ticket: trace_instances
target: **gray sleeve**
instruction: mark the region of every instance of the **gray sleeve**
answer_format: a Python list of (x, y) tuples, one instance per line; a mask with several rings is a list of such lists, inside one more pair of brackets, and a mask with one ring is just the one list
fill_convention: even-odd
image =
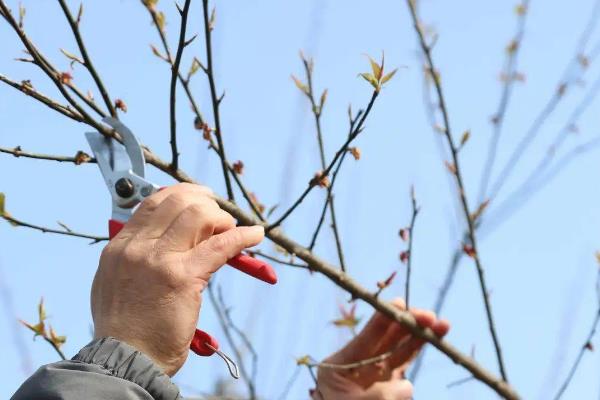
[(169, 377), (146, 356), (129, 345), (112, 338), (101, 338), (93, 341), (81, 350), (73, 359), (42, 366), (16, 391), (11, 400), (30, 400), (34, 399), (57, 400), (73, 400), (77, 399), (98, 400), (182, 400), (179, 390), (171, 381)]

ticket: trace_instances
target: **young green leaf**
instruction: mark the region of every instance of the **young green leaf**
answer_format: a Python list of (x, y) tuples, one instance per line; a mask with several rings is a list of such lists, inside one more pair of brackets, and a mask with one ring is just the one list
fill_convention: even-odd
[(20, 3), (19, 4), (19, 16), (18, 25), (22, 30), (24, 23), (24, 19), (26, 14), (26, 10), (24, 6)]
[(383, 72), (382, 67), (378, 64), (370, 57), (368, 57), (370, 62), (373, 74), (373, 75), (376, 79), (378, 81), (381, 79), (382, 73)]
[(49, 340), (58, 348), (60, 348), (66, 341), (66, 336), (58, 335), (56, 333), (52, 327), (50, 325), (49, 330), (49, 336), (48, 340)]
[(76, 24), (79, 25), (81, 21), (83, 13), (83, 3), (81, 3), (79, 7), (77, 16), (76, 20)]
[(212, 9), (209, 21), (209, 29), (212, 31), (214, 29), (216, 21), (216, 9), (214, 6), (213, 9)]
[(381, 83), (382, 85), (386, 83), (393, 78), (398, 69), (397, 68), (392, 71), (384, 76), (383, 77), (381, 80)]
[(322, 94), (320, 98), (320, 101), (319, 108), (322, 110), (323, 107), (327, 98), (328, 92), (328, 91), (329, 90), (325, 89)]
[(71, 68), (73, 68), (73, 65), (76, 63), (80, 63), (78, 64), (84, 65), (84, 61), (77, 56), (64, 49), (61, 48), (60, 50), (62, 53), (64, 55), (69, 59), (71, 60)]
[(204, 69), (204, 68), (198, 59), (195, 57), (192, 62), (190, 69), (188, 73), (187, 80), (189, 80), (200, 68)]
[(461, 138), (460, 145), (461, 147), (469, 140), (470, 136), (470, 130), (466, 130), (463, 134)]
[(1, 217), (6, 215), (5, 206), (5, 195), (4, 193), (0, 193), (0, 217)]
[(43, 296), (40, 300), (40, 302), (38, 305), (38, 312), (39, 322), (44, 322), (47, 317), (44, 305), (44, 303)]
[(155, 46), (151, 44), (150, 46), (152, 51), (155, 56), (163, 60), (168, 62), (167, 58), (161, 53), (160, 52)]
[(309, 94), (309, 90), (306, 84), (305, 84), (296, 77), (294, 75), (290, 75), (293, 80), (295, 84), (304, 94), (308, 96)]
[(377, 90), (378, 90), (378, 82), (372, 74), (368, 73), (361, 73), (360, 76), (362, 77), (368, 82)]
[(156, 15), (156, 21), (158, 28), (162, 31), (163, 31), (166, 24), (166, 18), (164, 13), (162, 12), (158, 12)]

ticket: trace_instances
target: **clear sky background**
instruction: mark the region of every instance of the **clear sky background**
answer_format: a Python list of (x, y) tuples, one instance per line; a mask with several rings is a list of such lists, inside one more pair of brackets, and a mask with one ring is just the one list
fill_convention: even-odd
[[(245, 181), (267, 206), (280, 204), (279, 213), (297, 197), (320, 164), (309, 105), (290, 79), (290, 74), (303, 75), (298, 50), (315, 58), (316, 90), (330, 89), (323, 119), (326, 151), (330, 159), (346, 135), (348, 103), (356, 110), (367, 105), (371, 87), (356, 75), (369, 69), (365, 53), (378, 57), (384, 50), (388, 67), (404, 66), (384, 90), (357, 144), (362, 150), (361, 161), (347, 160), (336, 187), (339, 222), (350, 273), (370, 288), (393, 271), (405, 272), (397, 256), (405, 247), (396, 234), (410, 219), (409, 187), (414, 184), (421, 210), (414, 234), (412, 304), (431, 308), (464, 223), (455, 201), (455, 188), (444, 165), (439, 133), (432, 131), (423, 102), (423, 73), (405, 1), (248, 1), (216, 3), (215, 59), (218, 87), (227, 92), (222, 108), (224, 137), (229, 158), (246, 163)], [(549, 399), (554, 394), (587, 336), (598, 305), (595, 289), (598, 266), (593, 255), (600, 247), (600, 187), (595, 180), (600, 166), (598, 151), (589, 151), (564, 164), (526, 202), (520, 197), (516, 213), (498, 217), (496, 228), (485, 230), (480, 252), (486, 270), (497, 325), (511, 382), (526, 399)], [(44, 234), (2, 223), (0, 227), (0, 397), (7, 398), (34, 369), (57, 358), (52, 349), (17, 323), (17, 318), (34, 321), (40, 296), (45, 298), (52, 326), (69, 338), (63, 350), (71, 356), (91, 339), (89, 291), (102, 245), (89, 246), (85, 240)], [(515, 1), (422, 0), (422, 19), (440, 34), (433, 55), (441, 74), (456, 140), (462, 131), (470, 128), (472, 136), (460, 155), (470, 204), (474, 208), (492, 126), (489, 121), (499, 102), (501, 85), (498, 79), (507, 44), (516, 32)], [(272, 288), (226, 268), (214, 279), (221, 285), (235, 321), (247, 331), (259, 351), (258, 392), (265, 399), (277, 399), (295, 370), (294, 358), (306, 354), (322, 359), (351, 337), (330, 323), (348, 297), (323, 277), (276, 265), (281, 282)], [(135, 0), (86, 2), (82, 28), (91, 54), (113, 97), (123, 98), (130, 109), (123, 119), (156, 153), (168, 159), (168, 90), (170, 70), (153, 55), (148, 45), (159, 41), (144, 8)], [(527, 79), (514, 87), (496, 164), (502, 167), (537, 115), (553, 95), (594, 7), (594, 0), (564, 2), (532, 0), (518, 68)], [(16, 217), (34, 223), (55, 227), (57, 219), (80, 231), (104, 235), (111, 202), (95, 165), (75, 166), (0, 156), (0, 190), (7, 195), (7, 209)], [(0, 145), (38, 152), (69, 155), (87, 147), (83, 133), (89, 128), (65, 119), (5, 85), (0, 85)], [(463, 259), (443, 315), (454, 323), (448, 340), (494, 372), (496, 367), (473, 262)], [(538, 134), (489, 212), (526, 179), (600, 75), (600, 69), (593, 60), (580, 83), (572, 87)], [(496, 394), (475, 380), (449, 389), (446, 385), (469, 375), (433, 349), (416, 384), (417, 399), (493, 399)], [(32, 39), (61, 69), (68, 70), (69, 64), (58, 48), (77, 51), (57, 3), (25, 0), (27, 15), (25, 25)], [(181, 164), (194, 177), (224, 195), (220, 165), (192, 124), (193, 117), (183, 96), (179, 102)], [(29, 78), (38, 90), (59, 97), (33, 65), (14, 62), (23, 49), (5, 23), (0, 25), (0, 72), (18, 81)], [(220, 359), (191, 358), (175, 379), (189, 396), (210, 390), (215, 380), (228, 374)], [(597, 399), (600, 391), (598, 352), (587, 353), (564, 399)], [(325, 194), (317, 189), (285, 224), (285, 231), (305, 244), (309, 242)], [(577, 121), (578, 133), (569, 133), (559, 155), (599, 135), (598, 102), (592, 101)], [(223, 335), (208, 301), (201, 313), (200, 326), (222, 339)], [(312, 382), (304, 369), (290, 391), (288, 399), (304, 399)], [(207, 84), (199, 73), (192, 83), (205, 115), (210, 115)], [(158, 6), (167, 13), (169, 37), (174, 46), (178, 25), (174, 4), (164, 0)], [(331, 233), (325, 230), (316, 252), (334, 263), (336, 259)], [(199, 38), (187, 51), (183, 64), (186, 71), (194, 55), (204, 60), (203, 41)], [(196, 1), (191, 16), (190, 33), (202, 31), (200, 2)], [(385, 293), (386, 298), (403, 295), (403, 279), (399, 277)], [(92, 84), (78, 65), (73, 72), (76, 84), (86, 89)], [(600, 29), (594, 30), (584, 52), (589, 53), (600, 40)], [(170, 178), (151, 170), (149, 176), (160, 184), (171, 184)], [(372, 309), (359, 303), (358, 314), (366, 320)], [(270, 242), (260, 247), (273, 252)]]

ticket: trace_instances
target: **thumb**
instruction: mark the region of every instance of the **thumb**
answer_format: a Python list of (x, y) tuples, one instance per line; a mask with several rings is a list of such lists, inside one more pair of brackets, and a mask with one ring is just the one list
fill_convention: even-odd
[(409, 380), (402, 380), (394, 379), (388, 381), (380, 382), (376, 382), (363, 392), (356, 400), (408, 400), (412, 399), (413, 393), (413, 387)]
[(254, 226), (240, 226), (212, 236), (188, 251), (191, 258), (192, 265), (196, 266), (203, 266), (202, 270), (198, 271), (198, 275), (213, 274), (230, 259), (239, 254), (243, 250), (258, 244), (264, 239), (264, 228), (259, 225)]

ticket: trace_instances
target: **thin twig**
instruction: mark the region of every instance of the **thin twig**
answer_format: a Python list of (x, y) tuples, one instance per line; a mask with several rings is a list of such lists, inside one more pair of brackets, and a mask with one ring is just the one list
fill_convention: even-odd
[(53, 342), (50, 338), (44, 337), (43, 337), (45, 341), (51, 345), (52, 347), (57, 353), (62, 360), (66, 360), (66, 356), (58, 346), (57, 344)]
[(406, 272), (405, 287), (405, 295), (406, 309), (409, 310), (410, 279), (411, 273), (411, 269), (413, 254), (413, 246), (414, 228), (416, 220), (417, 215), (419, 211), (419, 207), (417, 205), (414, 188), (413, 186), (411, 189), (411, 196), (412, 212), (411, 219), (408, 232), (409, 232), (408, 245), (408, 255)]
[[(317, 225), (315, 229), (309, 246), (307, 247), (311, 250), (313, 250), (318, 236), (321, 228), (324, 222), (328, 204), (329, 196), (333, 196), (332, 192), (339, 172), (347, 154), (348, 153), (343, 153), (332, 175), (331, 183), (327, 188), (328, 194), (324, 203), (321, 211), (319, 220)], [(349, 111), (349, 130), (348, 135), (351, 135), (354, 129), (354, 127), (358, 119), (362, 115), (362, 111), (360, 111), (354, 118)]]
[(287, 382), (282, 392), (277, 398), (279, 400), (285, 400), (287, 397), (293, 385), (297, 380), (301, 371), (301, 366), (296, 366), (296, 367), (293, 373)]
[(221, 286), (217, 287), (218, 295), (217, 297), (220, 304), (221, 310), (223, 310), (226, 321), (229, 329), (236, 333), (243, 342), (245, 346), (251, 354), (252, 360), (252, 368), (250, 376), (250, 380), (252, 383), (253, 387), (256, 387), (256, 382), (258, 370), (258, 354), (255, 349), (253, 345), (248, 337), (234, 322), (231, 316), (230, 309), (225, 303), (223, 294)]
[[(371, 111), (375, 101), (380, 91), (375, 90), (372, 94), (371, 98), (367, 106), (355, 128), (348, 137), (341, 147), (336, 153), (334, 157), (326, 169), (321, 174), (321, 178), (327, 177), (338, 160), (341, 157), (348, 151), (349, 146), (356, 137), (362, 132), (364, 123)], [(297, 208), (316, 185), (311, 182), (309, 182), (308, 186), (291, 207), (283, 213), (281, 217), (267, 227), (267, 232), (281, 225), (282, 222)]]
[(100, 77), (95, 68), (91, 59), (88, 54), (87, 50), (79, 29), (79, 21), (74, 19), (67, 5), (65, 0), (58, 0), (75, 38), (79, 49), (83, 59), (85, 68), (88, 70), (96, 85), (111, 116), (115, 118), (117, 117), (117, 113), (109, 95)]
[(208, 289), (209, 296), (214, 307), (220, 324), (228, 343), (235, 355), (241, 377), (246, 383), (250, 400), (256, 400), (256, 389), (253, 381), (246, 368), (243, 356), (240, 350), (233, 339), (226, 315), (225, 311), (221, 306), (217, 299), (212, 286), (212, 282), (209, 282)]
[[(265, 222), (266, 220), (258, 206), (254, 200), (253, 200), (251, 195), (247, 188), (246, 188), (239, 175), (235, 170), (233, 166), (225, 159), (226, 166), (233, 177), (237, 185), (243, 196), (254, 213), (261, 221)], [(214, 150), (216, 154), (220, 156), (220, 153), (217, 146), (212, 138), (213, 137), (209, 137), (209, 147)]]
[(234, 194), (227, 165), (227, 160), (222, 135), (219, 106), (220, 106), (220, 100), (217, 93), (213, 67), (212, 40), (212, 32), (211, 19), (208, 7), (209, 0), (203, 0), (203, 10), (205, 37), (206, 55), (207, 64), (205, 72), (209, 82), (215, 128), (214, 132), (217, 139), (218, 146), (224, 179), (229, 201), (235, 202)]
[[(407, 344), (410, 339), (410, 336), (400, 341), (390, 350), (378, 355), (354, 362), (343, 364), (337, 364), (325, 362), (316, 362), (310, 361), (304, 364), (312, 367), (316, 367), (320, 368), (329, 369), (350, 370), (379, 363), (387, 359)], [(308, 357), (311, 359), (313, 357)]]
[(306, 366), (313, 381), (315, 385), (315, 390), (318, 394), (320, 398), (320, 400), (325, 400), (325, 398), (322, 393), (318, 386), (318, 381), (316, 375), (314, 371), (314, 367), (313, 367), (309, 365)]
[(577, 122), (581, 116), (588, 108), (592, 104), (600, 90), (600, 76), (598, 76), (584, 97), (575, 108), (561, 129), (557, 133), (554, 140), (546, 152), (544, 156), (532, 170), (528, 176), (518, 188), (513, 191), (499, 207), (502, 207), (503, 204), (512, 200), (516, 194), (522, 193), (530, 189), (534, 181), (543, 174), (544, 170), (550, 166), (552, 160), (569, 135), (572, 135)]
[(253, 250), (250, 252), (254, 255), (256, 255), (266, 259), (277, 263), (280, 264), (297, 268), (307, 269), (310, 270), (310, 266), (303, 264), (295, 263), (292, 261), (283, 260), (279, 258), (269, 255), (261, 251), (257, 250)]
[(0, 73), (0, 81), (1, 81), (29, 96), (39, 101), (54, 110), (69, 118), (70, 118), (78, 122), (82, 122), (83, 118), (80, 114), (66, 106), (61, 104), (54, 100), (46, 96), (35, 89), (33, 87), (29, 81), (24, 81), (20, 84), (15, 81), (8, 78)]
[[(600, 11), (600, 0), (596, 0), (589, 19), (579, 38), (574, 54), (568, 62), (555, 90), (549, 100), (539, 112), (524, 136), (514, 149), (505, 165), (494, 182), (490, 191), (489, 198), (495, 198), (508, 180), (513, 171), (525, 152), (539, 133), (542, 127), (552, 114), (571, 86), (578, 81), (588, 68), (581, 65), (583, 53), (591, 35), (600, 18), (598, 18)], [(586, 63), (590, 63), (597, 55), (598, 48), (597, 47), (587, 59)], [(579, 73), (573, 73), (573, 68), (578, 68)]]
[(493, 170), (497, 154), (498, 146), (504, 125), (505, 117), (511, 97), (513, 87), (516, 79), (518, 55), (521, 50), (527, 17), (529, 14), (530, 0), (524, 0), (519, 6), (522, 11), (518, 13), (517, 24), (517, 32), (515, 36), (511, 41), (506, 50), (507, 54), (504, 68), (502, 73), (504, 81), (498, 107), (492, 118), (493, 126), (493, 130), (488, 147), (488, 151), (481, 178), (480, 187), (480, 192), (478, 198), (478, 203), (482, 203), (485, 199), (491, 174)]
[(179, 155), (177, 147), (176, 108), (176, 97), (177, 81), (179, 73), (179, 69), (184, 48), (186, 47), (186, 34), (189, 10), (191, 2), (191, 0), (185, 0), (185, 1), (181, 15), (181, 19), (179, 41), (176, 53), (175, 59), (172, 65), (172, 71), (170, 85), (170, 101), (169, 105), (170, 115), (170, 141), (172, 157), (171, 163), (174, 170), (178, 169), (178, 159)]
[(78, 152), (79, 156), (72, 157), (70, 156), (62, 156), (39, 153), (26, 152), (20, 149), (20, 145), (14, 148), (10, 148), (0, 147), (0, 153), (3, 153), (12, 155), (15, 157), (22, 157), (43, 160), (72, 163), (78, 165), (86, 163), (96, 163), (96, 159), (90, 157), (86, 154), (82, 152)]
[(15, 32), (33, 59), (35, 64), (47, 75), (64, 97), (79, 113), (84, 120), (93, 120), (91, 116), (87, 113), (83, 107), (73, 99), (66, 89), (60, 74), (38, 50), (27, 36), (16, 20), (14, 18), (4, 0), (0, 0), (0, 10), (3, 14), (4, 18)]
[[(321, 167), (323, 171), (326, 167), (326, 162), (324, 146), (324, 142), (321, 124), (321, 118), (326, 96), (326, 91), (321, 98), (320, 104), (317, 104), (314, 93), (312, 72), (313, 64), (312, 60), (308, 60), (302, 57), (304, 67), (307, 79), (308, 92), (306, 94), (310, 102), (312, 113), (314, 117)], [(329, 207), (331, 219), (331, 228), (334, 235), (339, 262), (342, 270), (346, 272), (345, 260), (336, 216), (333, 192), (333, 181), (327, 189), (326, 204)], [(313, 247), (323, 222), (320, 222), (316, 229), (311, 242), (311, 248)]]
[(487, 286), (484, 274), (484, 270), (478, 252), (474, 224), (471, 218), (460, 166), (458, 158), (458, 151), (453, 141), (449, 118), (444, 96), (441, 85), (440, 79), (432, 59), (431, 50), (430, 46), (427, 44), (422, 30), (422, 26), (417, 15), (414, 0), (407, 0), (408, 5), (415, 30), (417, 34), (421, 48), (427, 61), (427, 66), (434, 84), (444, 124), (444, 133), (452, 156), (453, 166), (455, 170), (454, 174), (458, 188), (459, 196), (468, 228), (470, 244), (472, 247), (472, 255), (477, 269), (480, 287), (488, 322), (488, 326), (495, 349), (497, 360), (501, 375), (504, 381), (507, 382), (507, 376), (502, 355), (502, 351), (497, 334), (489, 299)]
[(4, 213), (5, 214), (0, 214), (0, 218), (5, 220), (14, 226), (24, 227), (39, 231), (45, 233), (50, 233), (68, 236), (75, 237), (83, 238), (92, 240), (91, 244), (95, 244), (103, 241), (107, 241), (108, 237), (87, 234), (71, 231), (73, 230), (59, 230), (33, 224), (22, 221)]
[(579, 366), (582, 359), (585, 353), (589, 351), (593, 350), (592, 341), (597, 329), (600, 322), (600, 271), (599, 271), (596, 288), (598, 296), (598, 308), (590, 330), (587, 336), (585, 341), (581, 347), (579, 352), (565, 380), (560, 387), (555, 396), (553, 400), (559, 400), (562, 396), (566, 390)]

